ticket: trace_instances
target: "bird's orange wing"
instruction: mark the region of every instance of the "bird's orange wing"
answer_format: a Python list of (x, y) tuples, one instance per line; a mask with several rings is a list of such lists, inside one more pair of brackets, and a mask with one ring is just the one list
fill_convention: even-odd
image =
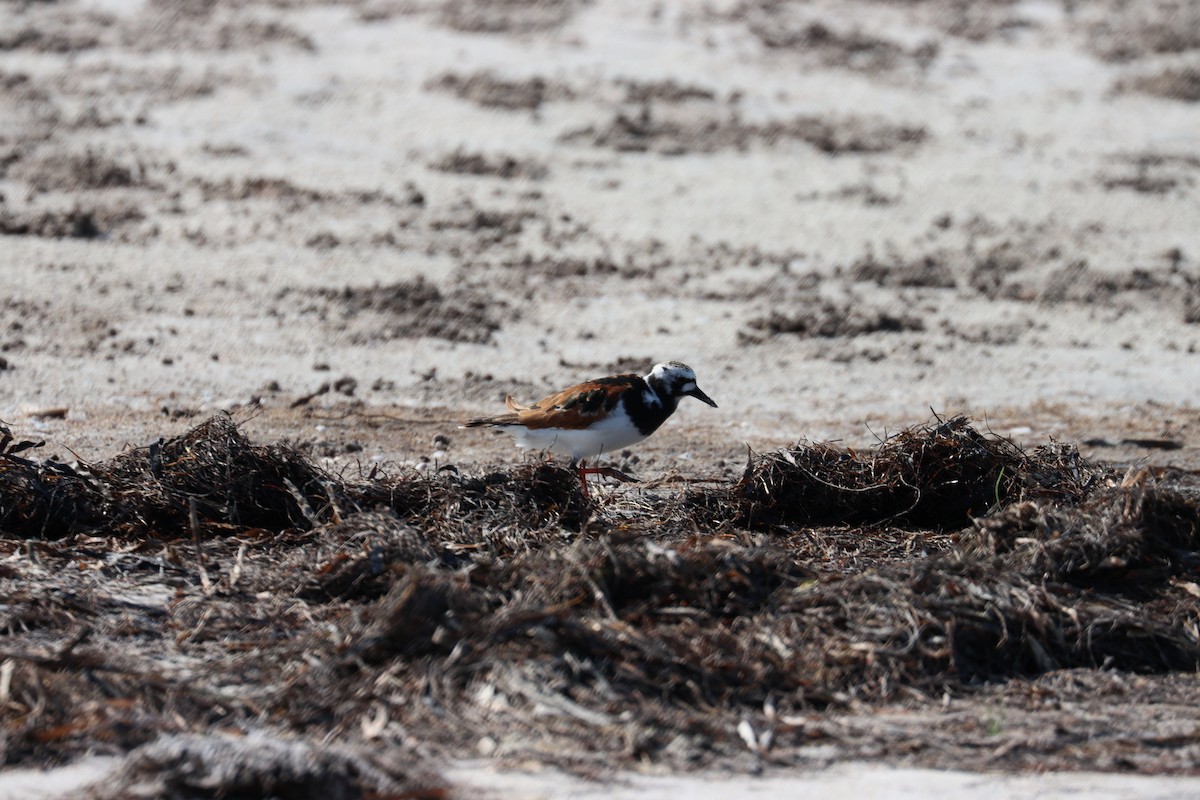
[(521, 407), (514, 403), (508, 406), (517, 418), (517, 423), (531, 429), (553, 428), (576, 429), (585, 428), (608, 414), (617, 404), (622, 393), (628, 390), (639, 378), (635, 375), (622, 375), (585, 382), (546, 397), (527, 407)]

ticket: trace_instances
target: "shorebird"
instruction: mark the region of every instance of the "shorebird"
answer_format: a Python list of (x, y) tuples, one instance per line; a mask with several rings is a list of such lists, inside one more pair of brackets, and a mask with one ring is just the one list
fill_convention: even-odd
[(717, 404), (697, 387), (695, 371), (678, 361), (656, 364), (648, 375), (624, 374), (594, 379), (570, 387), (529, 405), (522, 405), (509, 396), (504, 400), (509, 413), (497, 416), (476, 418), (465, 421), (461, 428), (492, 427), (512, 434), (520, 447), (554, 452), (570, 456), (572, 466), (577, 469), (584, 494), (588, 494), (586, 479), (587, 474), (598, 474), (624, 481), (635, 480), (611, 467), (586, 467), (586, 459), (619, 450), (647, 438), (676, 410), (680, 397), (691, 396), (715, 408)]

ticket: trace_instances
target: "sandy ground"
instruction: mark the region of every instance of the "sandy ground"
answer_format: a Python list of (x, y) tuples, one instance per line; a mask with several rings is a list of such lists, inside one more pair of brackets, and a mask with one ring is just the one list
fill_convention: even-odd
[[(672, 470), (699, 477), (734, 473), (746, 452), (807, 438), (867, 445), (884, 432), (940, 414), (968, 413), (1026, 444), (1073, 440), (1090, 457), (1200, 467), (1200, 199), (1199, 10), (1195, 3), (943, 2), (447, 2), (412, 0), (313, 2), (66, 0), (0, 5), (0, 332), (0, 419), (62, 458), (96, 459), (179, 432), (215, 410), (230, 410), (255, 440), (287, 439), (332, 462), (499, 463), (521, 458), (504, 439), (455, 429), (460, 417), (497, 410), (505, 393), (529, 400), (576, 380), (674, 358), (692, 364), (720, 411), (691, 404), (626, 462), (646, 478)], [(1174, 784), (1153, 784), (1145, 796), (1176, 797)], [(1020, 782), (988, 786), (1022, 798)]]
[[(1195, 797), (1200, 788), (1200, 779), (1127, 776), (1092, 773), (1066, 773), (1019, 776), (892, 768), (875, 764), (848, 763), (822, 770), (754, 778), (717, 774), (691, 777), (624, 774), (602, 783), (590, 782), (548, 769), (525, 772), (498, 772), (481, 763), (465, 762), (447, 773), (466, 794), (491, 800), (590, 800), (607, 797), (616, 800), (668, 800), (682, 795), (703, 800), (759, 798), (790, 796), (821, 796), (849, 792), (864, 800), (919, 800), (933, 796), (960, 796), (983, 791), (996, 800), (1069, 800), (1083, 796), (1097, 800), (1124, 800), (1133, 796), (1145, 800), (1183, 800)], [(95, 759), (51, 773), (34, 770), (13, 770), (0, 784), (0, 797), (4, 800), (59, 800), (73, 795), (103, 777), (112, 765), (111, 759)]]
[[(681, 796), (705, 800), (807, 796), (822, 797), (837, 793), (849, 793), (864, 800), (921, 800), (933, 796), (960, 797), (984, 791), (995, 800), (1070, 800), (1084, 796), (1096, 800), (1184, 800), (1200, 793), (1200, 779), (1116, 775), (1100, 773), (1056, 773), (1029, 775), (1006, 775), (896, 768), (870, 763), (844, 763), (829, 768), (752, 777), (716, 773), (690, 776), (619, 774), (603, 782), (587, 781), (548, 768), (523, 771), (498, 771), (483, 762), (462, 762), (445, 773), (465, 795), (493, 800), (593, 800), (668, 800)], [(4, 800), (59, 800), (73, 796), (97, 781), (103, 781), (116, 759), (95, 758), (49, 773), (38, 770), (13, 770), (0, 783), (0, 797)]]
[[(527, 398), (596, 373), (676, 358), (693, 364), (723, 413), (687, 407), (663, 438), (671, 452), (689, 447), (689, 430), (705, 429), (731, 449), (809, 438), (854, 440), (937, 413), (967, 412), (1030, 430), (1029, 438), (1179, 438), (1195, 449), (1196, 306), (1198, 105), (1137, 89), (1195, 54), (1164, 52), (1154, 17), (1041, 3), (984, 3), (967, 12), (938, 4), (570, 4), (304, 3), (175, 5), (116, 1), (8, 6), (2, 103), (16, 110), (3, 124), (4, 331), (0, 413), (87, 457), (162, 434), (160, 419), (259, 403), (274, 409), (340, 378), (367, 407), (434, 424), (492, 407), (505, 391)], [(496, 443), (455, 435), (453, 458), (508, 457)], [(424, 456), (395, 442), (391, 425), (365, 451), (368, 458)], [(32, 411), (66, 407), (66, 420), (37, 422)], [(425, 293), (395, 291), (421, 277)]]

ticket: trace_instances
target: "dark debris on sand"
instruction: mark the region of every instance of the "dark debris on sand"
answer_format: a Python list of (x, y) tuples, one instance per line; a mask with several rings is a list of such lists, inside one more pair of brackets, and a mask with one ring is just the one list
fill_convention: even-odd
[[(87, 753), (129, 754), (119, 785), (156, 787), (167, 796), (229, 796), (306, 783), (332, 797), (445, 796), (436, 759), (478, 755), (547, 761), (583, 771), (604, 764), (794, 763), (803, 748), (821, 742), (845, 757), (900, 757), (931, 766), (1042, 764), (1113, 769), (1100, 750), (1082, 758), (1074, 734), (1043, 731), (1045, 710), (1070, 683), (1054, 676), (1102, 674), (1148, 704), (1167, 697), (1200, 666), (1196, 619), (1200, 486), (1194, 474), (1147, 470), (1120, 475), (1057, 443), (1026, 451), (957, 417), (905, 430), (864, 453), (816, 443), (752, 456), (741, 479), (675, 494), (639, 487), (603, 500), (585, 498), (571, 469), (531, 463), (500, 471), (333, 475), (285, 445), (255, 445), (224, 415), (182, 434), (89, 466), (31, 459), (37, 445), (4, 432), (0, 449), (0, 592), (0, 678), (6, 702), (5, 763), (42, 765)], [(1166, 699), (1124, 756), (1126, 768), (1185, 773), (1200, 712)], [(941, 716), (949, 705), (983, 694), (1029, 721), (998, 754), (980, 749), (971, 715)], [(898, 708), (925, 725), (863, 728), (847, 714)]]
[(751, 527), (774, 524), (800, 525), (888, 523), (907, 528), (958, 529), (991, 510), (1025, 498), (1052, 497), (1062, 501), (1079, 500), (1104, 475), (1102, 470), (1084, 461), (1075, 449), (1051, 443), (1028, 454), (1004, 438), (979, 432), (965, 417), (956, 417), (928, 427), (908, 429), (882, 442), (878, 448), (865, 454), (818, 443), (752, 457), (737, 490), (742, 521)]

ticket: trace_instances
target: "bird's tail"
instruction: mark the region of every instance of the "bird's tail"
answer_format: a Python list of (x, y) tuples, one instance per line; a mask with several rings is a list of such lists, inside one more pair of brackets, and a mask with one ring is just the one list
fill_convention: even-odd
[(516, 414), (508, 414), (495, 417), (476, 418), (463, 421), (460, 427), (463, 428), (488, 427), (509, 425), (516, 424), (518, 420)]
[(518, 413), (529, 409), (529, 407), (521, 404), (514, 400), (511, 395), (506, 395), (505, 404), (511, 413), (494, 417), (483, 417), (466, 420), (461, 424), (460, 428), (488, 427), (518, 424)]

